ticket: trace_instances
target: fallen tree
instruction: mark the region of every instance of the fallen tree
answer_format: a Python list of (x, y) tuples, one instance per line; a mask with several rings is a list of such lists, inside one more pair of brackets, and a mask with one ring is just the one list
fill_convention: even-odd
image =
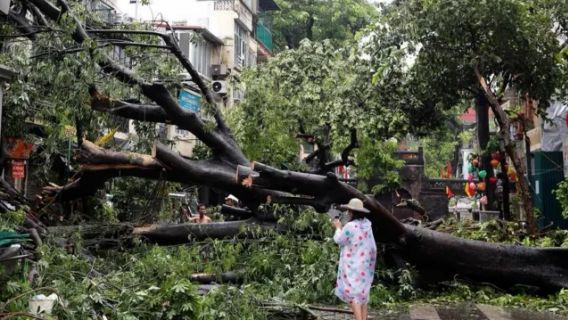
[[(215, 106), (216, 100), (190, 63), (182, 54), (171, 34), (146, 31), (110, 30), (93, 29), (74, 17), (65, 0), (59, 0), (56, 6), (46, 0), (25, 0), (26, 5), (39, 10), (31, 10), (38, 20), (48, 20), (61, 24), (63, 14), (75, 20), (76, 27), (72, 37), (79, 44), (102, 35), (114, 34), (124, 36), (131, 34), (142, 34), (160, 38), (164, 45), (181, 63), (200, 89), (208, 104), (214, 106), (213, 117), (215, 122), (212, 127), (194, 113), (181, 108), (164, 84), (158, 82), (148, 83), (101, 52), (93, 56), (102, 71), (127, 85), (138, 88), (154, 105), (131, 103), (107, 97), (95, 87), (90, 87), (91, 107), (95, 110), (140, 120), (140, 114), (151, 111), (152, 117), (146, 120), (173, 124), (191, 132), (213, 151), (212, 159), (198, 161), (185, 159), (167, 146), (156, 143), (153, 155), (106, 151), (83, 139), (76, 161), (82, 165), (74, 180), (64, 186), (48, 185), (42, 192), (41, 201), (45, 204), (55, 201), (66, 201), (93, 194), (108, 179), (120, 176), (134, 176), (152, 179), (164, 179), (214, 187), (236, 195), (254, 213), (263, 202), (290, 202), (313, 206), (318, 212), (325, 212), (334, 204), (345, 203), (352, 198), (360, 198), (371, 212), (370, 217), (377, 242), (392, 244), (402, 258), (416, 266), (422, 275), (427, 276), (430, 272), (450, 278), (457, 274), (481, 281), (493, 282), (499, 285), (508, 286), (516, 283), (537, 286), (548, 291), (568, 287), (568, 250), (549, 248), (539, 249), (466, 240), (422, 228), (404, 225), (390, 214), (378, 201), (339, 179), (333, 172), (305, 173), (279, 169), (247, 159), (235, 141), (220, 112)], [(138, 231), (145, 236), (152, 234), (165, 242), (175, 235), (183, 234), (184, 225), (162, 230), (158, 228)], [(208, 229), (204, 235), (210, 235), (218, 231)], [(224, 227), (234, 228), (232, 223)]]

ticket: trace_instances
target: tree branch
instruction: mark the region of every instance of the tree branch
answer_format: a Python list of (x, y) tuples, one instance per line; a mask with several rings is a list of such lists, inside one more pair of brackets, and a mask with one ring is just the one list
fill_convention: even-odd
[[(106, 54), (102, 54), (97, 62), (104, 72), (112, 75), (119, 80), (127, 84), (139, 86), (144, 94), (163, 108), (169, 116), (179, 127), (190, 131), (199, 139), (212, 149), (215, 154), (219, 159), (240, 164), (248, 164), (248, 161), (234, 140), (229, 131), (224, 124), (218, 111), (216, 117), (218, 130), (209, 130), (201, 120), (193, 113), (182, 109), (164, 86), (156, 83), (150, 84), (145, 82), (124, 66), (113, 62)], [(188, 60), (184, 57), (171, 36), (151, 31), (100, 30), (89, 30), (93, 33), (121, 33), (155, 35), (162, 38), (188, 71), (199, 85), (205, 96), (209, 92), (199, 75), (193, 68)], [(72, 17), (77, 25), (72, 38), (79, 44), (90, 38), (79, 21), (69, 11), (69, 7), (65, 0), (58, 0), (59, 5)], [(45, 0), (30, 0), (51, 19), (57, 21), (62, 12), (53, 7)], [(41, 9), (46, 7), (46, 12)]]
[(229, 129), (226, 124), (215, 102), (219, 98), (210, 90), (186, 56), (184, 56), (177, 42), (172, 35), (153, 31), (133, 30), (114, 30), (94, 29), (89, 31), (90, 33), (107, 34), (127, 34), (150, 35), (160, 37), (166, 45), (165, 47), (175, 56), (189, 74), (193, 82), (196, 84), (208, 103), (214, 107), (214, 117), (219, 128), (224, 132), (229, 133)]
[(25, 17), (27, 10), (23, 8), (22, 12), (18, 13), (14, 12), (15, 11), (10, 10), (7, 16), (8, 19), (13, 21), (16, 25), (18, 30), (19, 30), (24, 34), (21, 34), (31, 40), (35, 40), (35, 35), (40, 32), (43, 32), (43, 30), (37, 30), (34, 26), (30, 25)]
[[(30, 59), (33, 59), (42, 58), (46, 56), (63, 56), (61, 55), (76, 53), (88, 50), (87, 48), (79, 47), (77, 48), (73, 48), (58, 50), (49, 51), (36, 54), (37, 55), (30, 56)], [(109, 46), (109, 44), (105, 44), (105, 45), (99, 46), (96, 48), (101, 48)]]
[(145, 84), (141, 86), (143, 94), (151, 99), (163, 108), (173, 122), (181, 128), (190, 131), (200, 140), (212, 149), (216, 157), (222, 160), (225, 160), (231, 163), (244, 164), (248, 164), (248, 161), (240, 149), (236, 144), (233, 137), (218, 128), (213, 130), (207, 129), (205, 123), (194, 113), (180, 108), (177, 102), (163, 85), (158, 83), (149, 85)]
[(34, 4), (28, 3), (28, 8), (36, 20), (39, 25), (50, 28), (48, 21), (45, 17)]
[(91, 106), (93, 110), (111, 113), (111, 114), (133, 120), (154, 122), (159, 123), (172, 123), (172, 122), (167, 113), (158, 105), (149, 105), (132, 103), (125, 101), (110, 99), (99, 92), (95, 86), (92, 86), (88, 89), (91, 96)]
[(146, 48), (151, 48), (162, 49), (171, 50), (170, 46), (162, 45), (147, 44), (145, 43), (133, 42), (121, 40), (114, 40), (100, 39), (103, 41), (108, 44), (120, 47), (126, 47), (128, 46)]

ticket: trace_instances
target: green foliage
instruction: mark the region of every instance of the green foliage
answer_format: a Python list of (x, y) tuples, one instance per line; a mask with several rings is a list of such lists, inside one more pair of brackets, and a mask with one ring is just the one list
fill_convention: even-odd
[[(34, 163), (44, 164), (29, 178), (36, 181), (56, 181), (63, 184), (69, 177), (58, 177), (60, 181), (54, 180), (49, 171), (54, 157), (61, 155), (69, 161), (77, 144), (77, 129), (81, 129), (86, 138), (93, 141), (119, 126), (124, 120), (91, 110), (88, 89), (90, 85), (96, 85), (102, 93), (116, 99), (140, 99), (142, 103), (149, 102), (142, 97), (139, 89), (122, 83), (111, 76), (103, 73), (97, 63), (103, 54), (116, 58), (120, 62), (129, 64), (136, 75), (149, 82), (161, 79), (173, 93), (180, 84), (178, 80), (181, 69), (179, 63), (172, 55), (164, 54), (163, 50), (150, 48), (127, 47), (121, 53), (121, 57), (116, 57), (116, 50), (93, 40), (88, 40), (79, 45), (71, 38), (75, 30), (75, 22), (67, 15), (63, 15), (57, 32), (38, 33), (33, 43), (23, 38), (6, 41), (4, 47), (8, 49), (0, 52), (0, 63), (18, 71), (18, 76), (4, 92), (4, 105), (2, 121), (2, 136), (23, 137), (34, 142)], [(136, 135), (129, 137), (127, 142), (123, 142), (119, 145), (111, 141), (110, 147), (119, 150), (126, 148), (140, 152), (148, 152), (158, 137), (155, 123), (135, 123)], [(98, 18), (97, 13), (87, 12), (83, 4), (71, 2), (72, 11), (82, 22), (88, 20), (94, 26), (101, 23)], [(159, 38), (145, 35), (133, 35), (129, 37), (132, 41), (158, 45)], [(28, 123), (40, 124), (45, 132), (45, 137), (29, 137)], [(11, 36), (19, 32), (3, 24), (0, 30), (0, 36)], [(147, 29), (151, 26), (136, 23), (119, 27), (127, 29)], [(84, 49), (69, 53), (68, 49)], [(111, 218), (110, 211), (106, 210), (107, 218)], [(140, 192), (133, 197), (144, 194)]]
[[(268, 312), (261, 307), (261, 303), (273, 299), (290, 301), (295, 303), (334, 302), (333, 290), (338, 252), (338, 246), (329, 238), (319, 241), (293, 235), (301, 230), (316, 230), (316, 225), (326, 226), (326, 233), (331, 234), (329, 219), (310, 210), (296, 216), (302, 222), (292, 227), (292, 233), (285, 235), (266, 234), (267, 239), (253, 240), (244, 239), (208, 240), (187, 246), (158, 247), (142, 245), (131, 252), (107, 252), (98, 257), (88, 257), (81, 255), (70, 255), (61, 249), (45, 246), (41, 250), (42, 258), (37, 265), (40, 276), (33, 287), (53, 287), (62, 299), (53, 311), (58, 318), (96, 319), (105, 314), (107, 318), (120, 319), (266, 319)], [(242, 272), (246, 284), (240, 287), (222, 286), (202, 297), (197, 294), (196, 285), (189, 282), (189, 274), (205, 272), (216, 274), (228, 271)], [(31, 289), (25, 278), (14, 277), (9, 283), (10, 290), (0, 298), (14, 297)], [(10, 305), (9, 311), (25, 310), (29, 296), (25, 294)]]
[(527, 232), (518, 222), (511, 222), (496, 220), (492, 220), (484, 223), (478, 224), (468, 221), (457, 221), (453, 218), (447, 218), (437, 230), (462, 238), (498, 243), (504, 243), (535, 247), (568, 247), (568, 230), (550, 230), (542, 234), (538, 237), (531, 236)]
[[(295, 137), (299, 132), (299, 122), (303, 121), (306, 132), (318, 134), (324, 125), (330, 124), (331, 130), (332, 151), (338, 153), (348, 145), (349, 130), (353, 128), (357, 129), (359, 139), (366, 142), (354, 153), (367, 153), (361, 158), (367, 158), (365, 164), (358, 165), (357, 170), (369, 174), (385, 174), (381, 168), (363, 167), (368, 164), (374, 165), (369, 156), (374, 153), (391, 147), (383, 147), (383, 141), (395, 135), (409, 131), (409, 116), (401, 109), (390, 105), (389, 100), (395, 88), (372, 85), (369, 61), (363, 58), (362, 54), (356, 46), (349, 50), (336, 48), (329, 42), (318, 43), (304, 40), (297, 49), (284, 51), (267, 62), (245, 72), (242, 76), (241, 82), (247, 93), (243, 102), (228, 111), (228, 121), (239, 143), (249, 158), (278, 166), (297, 162), (301, 141)], [(384, 164), (391, 161), (385, 159), (378, 162)], [(367, 147), (373, 148), (369, 150), (362, 150)], [(383, 154), (384, 158), (391, 154)]]
[(268, 212), (272, 212), (278, 219), (278, 224), (296, 233), (303, 234), (308, 234), (315, 237), (326, 238), (326, 236), (333, 233), (333, 228), (326, 216), (316, 212), (312, 207), (304, 207), (300, 210), (286, 205), (273, 204), (268, 206), (264, 210)]
[(552, 190), (556, 198), (559, 202), (562, 208), (562, 215), (564, 218), (568, 218), (568, 179), (565, 179), (565, 180), (559, 183), (556, 189)]
[(364, 0), (343, 0), (323, 1), (301, 0), (276, 0), (280, 10), (271, 13), (266, 19), (272, 19), (273, 25), (272, 30), (274, 37), (275, 50), (278, 52), (283, 50), (287, 47), (293, 49), (298, 47), (302, 39), (306, 38), (312, 41), (322, 41), (328, 39), (338, 45), (354, 39), (357, 33), (375, 20), (378, 14), (377, 9)]
[(177, 208), (174, 208), (171, 198), (169, 197), (169, 193), (175, 191), (179, 188), (179, 184), (170, 182), (164, 180), (152, 181), (145, 179), (134, 177), (124, 177), (113, 181), (110, 191), (112, 195), (112, 209), (118, 220), (122, 221), (137, 222), (173, 221), (178, 215)]
[[(409, 300), (414, 298), (418, 295), (418, 291), (416, 288), (416, 281), (417, 273), (411, 265), (407, 264), (404, 268), (394, 270), (385, 268), (379, 265), (377, 276), (380, 282), (371, 292), (371, 301), (376, 300), (377, 303), (387, 303), (390, 297), (391, 302), (398, 300)], [(381, 296), (386, 300), (381, 301)]]
[(261, 319), (268, 319), (266, 312), (259, 307), (260, 302), (254, 288), (247, 284), (240, 288), (228, 286), (223, 286), (210, 292), (203, 301), (202, 308), (202, 312), (197, 319), (248, 319), (252, 320)]
[(17, 227), (19, 227), (23, 225), (25, 219), (26, 213), (23, 208), (12, 211), (8, 211), (4, 213), (0, 214), (0, 231), (3, 230), (12, 231)]
[(199, 305), (195, 285), (191, 284), (184, 274), (191, 260), (181, 259), (173, 263), (169, 253), (156, 249), (150, 249), (147, 254), (139, 257), (119, 254), (108, 259), (95, 258), (92, 262), (69, 254), (61, 250), (47, 247), (42, 250), (43, 259), (39, 263), (41, 277), (38, 284), (56, 287), (62, 299), (55, 309), (55, 315), (62, 318), (94, 319), (103, 315), (115, 319), (150, 319), (154, 318), (177, 319), (192, 319), (198, 311)]
[(306, 130), (313, 132), (317, 127), (331, 121), (325, 107), (333, 102), (334, 97), (329, 95), (333, 80), (328, 76), (332, 71), (334, 61), (335, 49), (328, 43), (321, 44), (305, 41), (298, 50), (284, 52), (268, 62), (246, 72), (242, 76), (242, 81), (247, 93), (244, 101), (236, 107), (229, 110), (228, 121), (238, 141), (249, 158), (272, 164), (277, 164), (295, 162), (299, 151), (300, 141), (294, 137), (299, 131), (299, 119), (303, 120), (308, 126)]
[(538, 100), (543, 107), (560, 84), (562, 70), (555, 56), (561, 49), (555, 33), (555, 13), (560, 9), (549, 1), (519, 1), (515, 0), (497, 1), (467, 1), (413, 0), (393, 2), (385, 8), (382, 22), (377, 26), (370, 42), (378, 71), (387, 55), (402, 51), (401, 55), (406, 63), (406, 70), (403, 74), (408, 91), (418, 102), (415, 106), (424, 115), (454, 107), (461, 99), (472, 99), (481, 88), (474, 72), (476, 67), (499, 96), (505, 86), (514, 87), (521, 95), (526, 94)]
[(461, 142), (456, 140), (455, 134), (448, 130), (444, 131), (438, 131), (432, 135), (420, 139), (420, 144), (423, 148), (424, 154), (424, 168), (426, 176), (431, 177), (439, 177), (442, 170), (447, 164), (447, 162), (453, 160), (456, 146)]
[[(327, 216), (306, 211), (297, 213), (298, 224), (288, 220), (282, 220), (285, 225), (294, 228), (291, 233), (278, 235), (267, 233), (264, 239), (248, 239), (208, 240), (187, 245), (164, 247), (142, 245), (129, 252), (109, 251), (98, 257), (68, 254), (61, 249), (46, 246), (41, 249), (42, 258), (37, 265), (39, 277), (32, 287), (28, 282), (25, 271), (12, 277), (0, 294), (0, 302), (22, 295), (5, 307), (8, 312), (21, 311), (27, 309), (27, 300), (33, 293), (28, 290), (48, 287), (36, 293), (46, 293), (55, 290), (62, 299), (53, 311), (59, 319), (96, 319), (102, 317), (117, 319), (268, 319), (272, 317), (262, 304), (271, 301), (293, 304), (334, 304), (339, 303), (333, 292), (337, 269), (338, 247), (328, 236), (320, 240), (309, 239), (313, 236), (319, 237), (321, 232), (329, 236), (333, 233)], [(562, 314), (568, 314), (566, 290), (544, 297), (534, 297), (521, 289), (515, 294), (505, 293), (494, 287), (483, 285), (473, 285), (457, 279), (424, 290), (416, 288), (416, 278), (419, 274), (410, 265), (398, 270), (387, 269), (379, 258), (376, 279), (371, 289), (370, 308), (400, 309), (404, 305), (424, 302), (444, 305), (456, 302), (486, 303), (550, 311)], [(447, 220), (440, 228), (468, 238), (515, 243), (522, 241), (529, 246), (556, 245), (566, 246), (568, 235), (567, 231), (555, 231), (542, 238), (528, 241), (513, 225), (490, 222), (474, 230), (472, 225), (462, 225)], [(190, 274), (204, 272), (218, 274), (227, 271), (241, 272), (244, 277), (244, 285), (223, 285), (202, 296), (197, 294), (196, 285), (188, 281)], [(299, 230), (307, 231), (306, 237), (297, 237)], [(310, 229), (310, 225), (323, 226), (325, 230)]]
[[(366, 181), (367, 179), (378, 178), (378, 183), (370, 187), (373, 193), (379, 193), (383, 188), (392, 187), (398, 184), (399, 180), (399, 176), (396, 170), (404, 164), (404, 160), (397, 160), (392, 155), (397, 148), (397, 144), (396, 140), (388, 140), (384, 141), (378, 140), (371, 140), (367, 138), (362, 138), (360, 142), (360, 149), (357, 153), (356, 162), (358, 166), (357, 171), (358, 177), (364, 179), (361, 181)], [(365, 186), (361, 184), (359, 187), (365, 190)], [(381, 174), (377, 177), (377, 173)]]

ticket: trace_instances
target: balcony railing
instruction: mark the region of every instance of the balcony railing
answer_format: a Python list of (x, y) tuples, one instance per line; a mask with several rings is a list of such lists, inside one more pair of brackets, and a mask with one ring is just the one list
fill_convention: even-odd
[(256, 31), (257, 39), (262, 43), (264, 47), (271, 51), (273, 50), (272, 33), (268, 28), (259, 21), (256, 26)]

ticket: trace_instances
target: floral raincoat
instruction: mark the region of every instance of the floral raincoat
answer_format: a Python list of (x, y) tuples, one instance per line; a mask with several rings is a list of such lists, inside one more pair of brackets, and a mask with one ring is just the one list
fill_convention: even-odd
[(340, 299), (346, 303), (351, 303), (364, 304), (368, 303), (369, 293), (373, 279), (376, 260), (376, 246), (371, 227), (371, 222), (366, 219), (357, 219), (348, 223), (341, 229), (336, 230), (334, 236), (334, 240), (341, 248), (335, 293)]

